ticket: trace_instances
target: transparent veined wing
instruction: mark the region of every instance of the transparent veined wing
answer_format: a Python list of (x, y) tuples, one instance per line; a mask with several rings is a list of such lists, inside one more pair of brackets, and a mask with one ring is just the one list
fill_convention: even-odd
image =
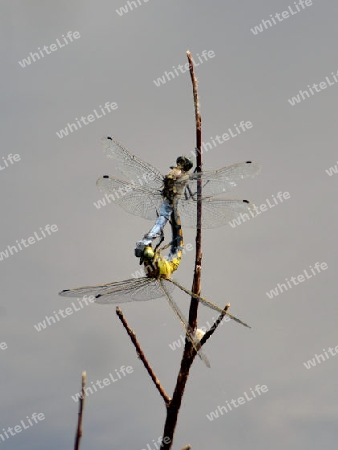
[[(227, 224), (232, 221), (242, 217), (250, 219), (257, 214), (254, 208), (254, 204), (247, 200), (227, 199), (216, 199), (204, 199), (202, 202), (202, 228), (216, 228)], [(193, 228), (197, 227), (197, 215), (196, 210), (198, 202), (192, 199), (189, 200), (179, 199), (178, 204), (178, 210), (180, 214), (182, 222), (182, 226)], [(240, 216), (246, 214), (248, 216)]]
[(96, 183), (98, 189), (109, 197), (112, 202), (116, 203), (129, 213), (151, 220), (156, 220), (158, 213), (163, 202), (163, 198), (160, 190), (149, 190), (147, 186), (143, 186), (135, 185), (111, 176), (105, 175), (99, 178)]
[(90, 286), (85, 286), (79, 287), (63, 290), (59, 293), (60, 296), (69, 297), (74, 297), (79, 298), (85, 296), (95, 296), (99, 294), (104, 294), (107, 290), (111, 289), (112, 285), (116, 286), (121, 285), (121, 289), (125, 285), (125, 281), (120, 282), (115, 282), (111, 283), (94, 285)]
[(189, 187), (187, 193), (196, 195), (197, 185), (196, 180), (201, 179), (202, 181), (202, 197), (208, 197), (218, 195), (229, 191), (236, 187), (239, 181), (243, 179), (256, 176), (260, 171), (260, 167), (257, 162), (248, 161), (238, 163), (216, 170), (204, 171), (200, 173), (196, 172), (189, 175)]
[(102, 137), (102, 142), (106, 156), (114, 160), (115, 166), (128, 180), (129, 182), (133, 182), (136, 184), (141, 184), (140, 180), (144, 182), (149, 188), (160, 189), (163, 183), (163, 176), (156, 168), (132, 154), (117, 141), (112, 137), (108, 136), (103, 138)]
[(226, 315), (236, 322), (241, 324), (246, 327), (251, 328), (250, 326), (241, 320), (231, 314), (227, 311), (224, 310), (215, 304), (206, 299), (206, 298), (199, 296), (183, 286), (176, 281), (174, 280), (169, 280), (178, 287), (184, 292), (190, 296), (194, 297), (195, 298), (201, 303), (205, 306), (222, 313), (222, 314)]
[(171, 297), (172, 283), (168, 280), (164, 279), (160, 279), (159, 281), (161, 288), (163, 292), (163, 296), (167, 299), (168, 302), (175, 314), (179, 319), (183, 327), (188, 338), (196, 352), (199, 356), (206, 366), (210, 368), (210, 363), (207, 357), (203, 351), (199, 347), (199, 343), (192, 333), (190, 332), (189, 328), (189, 324), (182, 312), (176, 303)]
[[(96, 298), (95, 303), (102, 304), (121, 304), (136, 301), (145, 301), (163, 297), (163, 291), (160, 286), (159, 281), (154, 278), (143, 277), (139, 278), (132, 278), (127, 280), (109, 283), (101, 285), (88, 286), (61, 291), (58, 295), (69, 297), (80, 297), (93, 295)], [(174, 285), (168, 288), (173, 292)]]

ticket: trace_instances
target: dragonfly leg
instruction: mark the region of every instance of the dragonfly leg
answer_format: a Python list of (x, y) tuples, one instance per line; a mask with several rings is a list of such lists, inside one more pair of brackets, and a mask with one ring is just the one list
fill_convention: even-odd
[[(192, 201), (196, 201), (197, 203), (197, 191), (194, 192), (194, 194), (191, 190), (190, 186), (187, 186), (184, 193), (185, 199), (187, 200), (191, 199)], [(207, 180), (202, 186), (202, 192), (204, 187), (205, 188), (209, 182), (209, 180)], [(205, 197), (202, 199), (207, 198), (209, 197)]]

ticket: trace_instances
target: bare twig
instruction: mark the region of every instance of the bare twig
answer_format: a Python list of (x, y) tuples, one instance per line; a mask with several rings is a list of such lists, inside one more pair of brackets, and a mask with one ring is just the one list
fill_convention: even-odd
[[(219, 325), (222, 321), (226, 314), (225, 313), (221, 313), (210, 329), (206, 332), (200, 341), (200, 344), (202, 347), (205, 343), (212, 335), (216, 330)], [(229, 309), (230, 305), (228, 302), (224, 309), (225, 312)]]
[[(192, 289), (193, 293), (200, 295), (201, 289), (201, 275), (202, 253), (202, 234), (201, 230), (202, 218), (202, 205), (201, 201), (202, 193), (202, 185), (201, 180), (197, 180), (197, 220), (196, 243), (196, 250), (194, 274)], [(189, 61), (190, 73), (192, 83), (193, 91), (195, 114), (196, 138), (196, 171), (201, 173), (202, 167), (202, 153), (201, 149), (202, 141), (202, 124), (198, 97), (197, 80), (194, 71), (193, 59), (190, 52), (188, 50), (187, 55)], [(189, 312), (189, 324), (193, 330), (196, 328), (197, 324), (198, 301), (192, 297)]]
[(129, 326), (126, 320), (123, 315), (122, 311), (118, 306), (116, 309), (116, 313), (123, 325), (136, 349), (137, 354), (143, 363), (147, 371), (163, 399), (165, 403), (166, 407), (168, 407), (171, 401), (170, 397), (166, 393), (159, 380), (156, 376), (154, 372), (146, 358), (138, 342), (135, 334), (133, 330)]
[[(196, 354), (193, 350), (192, 345), (189, 340), (186, 340), (185, 346), (182, 358), (181, 365), (172, 399), (167, 409), (167, 414), (163, 436), (170, 438), (168, 444), (163, 444), (163, 450), (171, 450), (173, 443), (173, 437), (186, 384), (188, 379), (190, 368)], [(202, 185), (199, 179), (197, 185), (197, 222), (196, 245), (196, 252), (194, 276), (192, 292), (200, 296), (200, 291), (201, 263), (202, 259), (201, 238), (201, 232), (202, 210), (201, 203)], [(197, 80), (194, 73), (193, 59), (190, 52), (187, 50), (187, 57), (189, 62), (190, 72), (193, 88), (193, 93), (195, 110), (196, 132), (196, 146), (197, 172), (200, 172), (202, 167), (201, 136), (201, 117), (199, 109), (199, 104), (197, 86)], [(189, 324), (193, 330), (197, 327), (197, 320), (198, 300), (191, 298), (189, 314)]]
[(79, 450), (80, 446), (80, 442), (82, 435), (82, 424), (83, 414), (85, 399), (85, 394), (86, 376), (86, 372), (85, 370), (82, 374), (82, 385), (81, 394), (79, 402), (78, 422), (76, 435), (74, 448), (75, 450)]

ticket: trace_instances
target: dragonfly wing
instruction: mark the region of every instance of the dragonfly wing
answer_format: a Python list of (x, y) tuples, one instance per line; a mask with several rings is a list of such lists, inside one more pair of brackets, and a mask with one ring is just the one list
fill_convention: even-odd
[(163, 183), (163, 176), (156, 168), (132, 154), (117, 141), (112, 137), (104, 137), (102, 140), (104, 151), (107, 157), (113, 159), (116, 167), (130, 182), (134, 182), (136, 184), (141, 184), (142, 182), (148, 186), (148, 188), (160, 189)]
[(145, 301), (162, 297), (163, 293), (157, 280), (155, 279), (144, 277), (139, 277), (117, 282), (109, 283), (103, 285), (89, 286), (60, 291), (59, 295), (69, 297), (81, 297), (84, 295), (91, 295), (96, 299), (94, 303), (103, 304), (119, 304), (136, 301)]
[(250, 326), (236, 317), (221, 308), (215, 304), (204, 298), (195, 294), (191, 291), (187, 289), (175, 280), (171, 280), (172, 284), (173, 283), (182, 290), (182, 291), (195, 298), (201, 303), (206, 306), (221, 313), (230, 317), (230, 318), (246, 327), (251, 328)]
[[(163, 292), (161, 288), (160, 280), (155, 278), (147, 278), (147, 282), (144, 287), (139, 289), (133, 293), (133, 300), (137, 301), (141, 301), (151, 299), (163, 298)], [(173, 285), (174, 286), (170, 286), (170, 292), (174, 291), (175, 286)]]
[(130, 280), (124, 280), (126, 281), (115, 282), (104, 284), (90, 286), (86, 286), (69, 289), (59, 292), (59, 295), (66, 297), (75, 297), (79, 298), (85, 296), (93, 296), (94, 298), (98, 295), (102, 296), (107, 292), (111, 291), (113, 288), (117, 292), (121, 290), (123, 291), (126, 287), (130, 286)]
[[(121, 286), (114, 286), (110, 289), (106, 291), (101, 295), (95, 297), (97, 298), (96, 303), (101, 304), (118, 304), (137, 301), (146, 301), (160, 298), (164, 295), (158, 280), (154, 278), (143, 277), (139, 278), (134, 278), (127, 280), (125, 280)], [(175, 289), (173, 285), (172, 290)]]
[(99, 190), (105, 194), (111, 201), (116, 203), (126, 211), (134, 215), (142, 217), (151, 220), (156, 220), (157, 214), (160, 210), (161, 204), (164, 202), (160, 191), (152, 191), (147, 188), (128, 183), (111, 176), (106, 175), (101, 177), (97, 180), (96, 184)]
[(199, 356), (206, 366), (210, 368), (210, 363), (205, 353), (199, 347), (199, 342), (196, 342), (196, 339), (189, 330), (189, 326), (188, 322), (180, 309), (175, 301), (172, 299), (171, 294), (173, 284), (169, 280), (161, 279), (159, 281), (161, 285), (162, 291), (163, 289), (163, 294), (169, 303), (174, 312), (179, 319), (183, 327), (188, 338), (196, 352)]
[[(256, 211), (254, 208), (254, 204), (247, 200), (227, 199), (216, 199), (206, 199), (202, 201), (202, 228), (217, 228), (237, 219), (242, 215), (246, 215), (243, 221), (251, 218), (257, 215)], [(178, 204), (179, 212), (181, 216), (183, 226), (194, 228), (197, 226), (197, 202), (191, 199), (188, 201), (184, 201), (180, 199)]]
[(260, 167), (257, 162), (248, 161), (238, 163), (213, 171), (204, 171), (200, 173), (196, 172), (189, 175), (189, 188), (190, 194), (196, 194), (197, 188), (197, 180), (202, 180), (202, 197), (208, 197), (218, 195), (229, 191), (236, 187), (239, 181), (243, 179), (256, 176), (260, 171)]

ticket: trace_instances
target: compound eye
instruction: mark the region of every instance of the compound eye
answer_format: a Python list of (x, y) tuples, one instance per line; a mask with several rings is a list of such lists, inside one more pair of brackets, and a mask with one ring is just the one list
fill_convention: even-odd
[(144, 248), (143, 257), (143, 258), (148, 260), (153, 259), (155, 255), (154, 251), (151, 246), (147, 246)]
[(185, 156), (181, 156), (177, 158), (176, 163), (181, 166), (183, 170), (187, 172), (188, 171), (193, 167), (193, 163), (191, 159)]

